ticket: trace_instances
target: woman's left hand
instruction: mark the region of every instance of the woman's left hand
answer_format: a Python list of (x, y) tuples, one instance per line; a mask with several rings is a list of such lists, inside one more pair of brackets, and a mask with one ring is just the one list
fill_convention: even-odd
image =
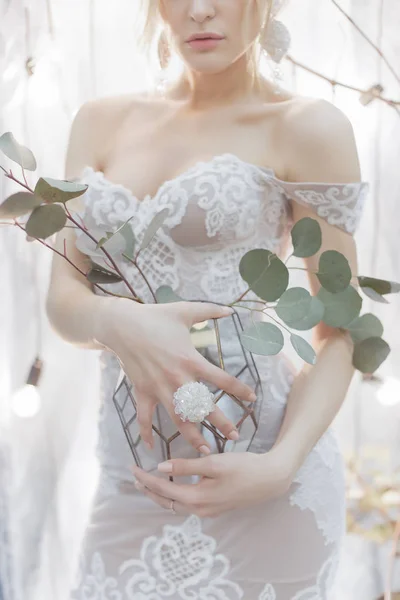
[(174, 500), (174, 509), (179, 514), (195, 514), (201, 517), (214, 517), (230, 510), (247, 507), (282, 495), (289, 489), (291, 482), (291, 471), (281, 456), (274, 449), (264, 454), (257, 454), (249, 452), (239, 453), (228, 452), (221, 454), (213, 454), (203, 458), (187, 459), (173, 459), (159, 465), (159, 471), (175, 476), (185, 476), (198, 475), (202, 478), (196, 484), (180, 484), (149, 474), (135, 465), (132, 471), (137, 478), (136, 487), (159, 505), (167, 509), (171, 508), (171, 500)]

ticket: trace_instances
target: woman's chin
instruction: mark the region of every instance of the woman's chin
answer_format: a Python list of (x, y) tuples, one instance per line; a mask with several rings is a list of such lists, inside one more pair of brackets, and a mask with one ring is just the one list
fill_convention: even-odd
[(231, 65), (230, 61), (217, 59), (215, 56), (211, 57), (199, 57), (199, 58), (195, 60), (192, 56), (190, 60), (185, 61), (188, 68), (198, 73), (206, 75), (212, 75), (220, 73), (226, 70)]

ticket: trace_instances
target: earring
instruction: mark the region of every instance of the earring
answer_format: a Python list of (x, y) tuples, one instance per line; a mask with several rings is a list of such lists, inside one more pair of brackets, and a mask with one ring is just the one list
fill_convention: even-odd
[(274, 18), (272, 18), (262, 34), (260, 40), (261, 47), (275, 63), (280, 63), (283, 58), (287, 53), (291, 44), (291, 36), (289, 30), (284, 23)]
[(167, 68), (171, 57), (171, 52), (169, 42), (165, 30), (163, 30), (160, 35), (158, 43), (158, 56), (160, 65), (163, 70)]

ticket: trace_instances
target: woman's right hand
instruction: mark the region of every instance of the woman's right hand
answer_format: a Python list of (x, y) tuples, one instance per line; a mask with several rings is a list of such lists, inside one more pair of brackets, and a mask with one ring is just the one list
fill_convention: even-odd
[[(156, 404), (162, 403), (177, 428), (188, 442), (200, 452), (206, 454), (210, 452), (208, 443), (194, 423), (182, 421), (174, 410), (173, 395), (177, 388), (187, 382), (201, 380), (206, 381), (246, 402), (253, 402), (256, 398), (252, 389), (235, 377), (211, 363), (196, 350), (190, 336), (190, 329), (196, 323), (203, 322), (209, 319), (225, 317), (231, 314), (230, 309), (213, 303), (184, 301), (159, 304), (138, 304), (128, 299), (113, 297), (103, 298), (105, 302), (96, 324), (96, 340), (117, 355), (128, 378), (134, 384), (137, 407), (137, 417), (142, 439), (149, 447), (153, 447), (152, 419)], [(207, 418), (223, 435), (230, 439), (238, 439), (238, 432), (233, 422), (228, 419), (217, 405)]]

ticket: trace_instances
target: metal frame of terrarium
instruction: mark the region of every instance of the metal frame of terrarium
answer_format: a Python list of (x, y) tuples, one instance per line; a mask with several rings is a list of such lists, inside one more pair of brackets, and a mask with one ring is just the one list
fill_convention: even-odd
[[(142, 465), (137, 448), (141, 440), (140, 434), (134, 440), (130, 428), (137, 418), (136, 401), (132, 391), (132, 384), (122, 369), (113, 396), (113, 402), (117, 411), (121, 424), (136, 464), (141, 468)], [(239, 315), (235, 311), (230, 317), (233, 321), (244, 358), (244, 365), (234, 376), (238, 379), (247, 368), (255, 383), (255, 393), (261, 386), (261, 381), (256, 363), (253, 354), (245, 349), (240, 339), (239, 325), (242, 331), (244, 329)], [(254, 431), (249, 442), (250, 445), (258, 428), (258, 420), (255, 414), (260, 405), (258, 400), (249, 407), (246, 403), (230, 393), (220, 389), (214, 395), (216, 405), (223, 396), (229, 396), (243, 411), (243, 415), (235, 425), (239, 432), (242, 425), (247, 418), (251, 418), (254, 426)], [(212, 433), (219, 453), (223, 453), (229, 440), (218, 431), (216, 427), (204, 420), (200, 423)], [(177, 430), (172, 436), (166, 437), (160, 428), (153, 424), (152, 428), (165, 445), (165, 453), (166, 459), (171, 459), (171, 443), (182, 434)], [(212, 319), (214, 323), (220, 367), (225, 370), (223, 351), (218, 323), (218, 319)], [(208, 352), (207, 346), (201, 353), (214, 364), (207, 356)], [(119, 398), (122, 389), (127, 390), (123, 398)], [(246, 352), (250, 355), (252, 365), (250, 365)], [(128, 418), (124, 414), (128, 409), (130, 413)], [(156, 414), (159, 407), (157, 405)], [(162, 422), (158, 418), (158, 423)]]

